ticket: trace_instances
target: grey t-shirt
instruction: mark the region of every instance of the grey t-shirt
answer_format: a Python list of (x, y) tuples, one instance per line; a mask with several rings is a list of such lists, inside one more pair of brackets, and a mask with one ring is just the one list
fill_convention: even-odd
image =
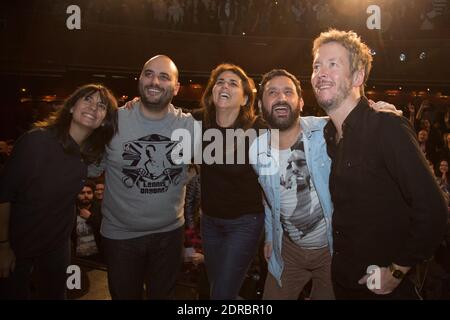
[(305, 249), (315, 249), (322, 248), (328, 245), (326, 229), (326, 224), (322, 208), (306, 162), (304, 147), (301, 133), (297, 142), (289, 149), (280, 151), (280, 178), (281, 220), (283, 228), (289, 238), (296, 244)]
[(179, 142), (170, 140), (174, 129), (184, 128), (193, 134), (194, 120), (190, 114), (186, 114), (170, 105), (168, 114), (161, 120), (150, 120), (144, 117), (138, 104), (131, 110), (120, 108), (118, 112), (119, 122), (119, 132), (115, 135), (107, 149), (101, 166), (96, 168), (91, 166), (89, 171), (91, 175), (98, 175), (100, 170), (105, 169), (105, 191), (102, 207), (103, 217), (101, 232), (103, 236), (113, 239), (130, 239), (154, 233), (171, 231), (183, 225), (184, 221), (183, 209), (184, 203), (187, 165), (175, 163), (170, 155), (180, 147)]

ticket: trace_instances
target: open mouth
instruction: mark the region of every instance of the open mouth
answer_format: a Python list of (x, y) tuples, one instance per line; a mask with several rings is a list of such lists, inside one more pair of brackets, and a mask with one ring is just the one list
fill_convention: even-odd
[(82, 113), (82, 114), (84, 117), (94, 121), (96, 120), (96, 117), (93, 115), (89, 113)]
[(332, 85), (334, 84), (327, 82), (329, 83), (321, 83), (316, 86), (316, 90), (320, 92), (320, 91), (329, 89), (334, 86)]
[(146, 87), (146, 91), (149, 95), (153, 96), (161, 94), (164, 91), (158, 88), (152, 87), (148, 87), (147, 89)]
[(229, 99), (231, 96), (231, 95), (225, 92), (223, 92), (219, 94), (219, 98), (225, 99)]
[(288, 116), (288, 115), (290, 111), (290, 107), (286, 105), (277, 105), (272, 108), (272, 112), (276, 115), (281, 117)]

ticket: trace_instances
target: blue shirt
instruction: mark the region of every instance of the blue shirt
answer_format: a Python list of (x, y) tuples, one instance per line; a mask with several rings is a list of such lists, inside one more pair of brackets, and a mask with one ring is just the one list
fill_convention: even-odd
[[(253, 166), (258, 175), (259, 182), (265, 194), (265, 230), (266, 242), (272, 242), (272, 254), (268, 263), (268, 270), (277, 280), (281, 287), (281, 277), (284, 264), (281, 255), (283, 230), (280, 219), (280, 182), (278, 150), (274, 148), (270, 148), (271, 133), (269, 132), (256, 139), (250, 148), (250, 159)], [(328, 244), (331, 252), (333, 247), (331, 221), (333, 207), (329, 190), (329, 177), (331, 164), (331, 160), (328, 156), (323, 131), (324, 126), (328, 123), (328, 118), (310, 117), (300, 117), (300, 125), (303, 132), (303, 140), (305, 152), (306, 162), (323, 210), (327, 228), (327, 232)]]

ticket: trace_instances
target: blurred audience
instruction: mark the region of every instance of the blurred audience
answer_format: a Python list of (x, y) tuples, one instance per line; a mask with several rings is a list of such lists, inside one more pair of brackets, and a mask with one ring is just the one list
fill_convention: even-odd
[[(347, 8), (343, 8), (342, 1), (330, 0), (280, 0), (276, 1), (268, 0), (136, 0), (132, 1), (120, 0), (90, 1), (84, 0), (72, 1), (84, 10), (86, 18), (92, 23), (100, 23), (145, 26), (155, 28), (187, 31), (241, 35), (241, 34), (263, 36), (311, 36), (328, 27), (348, 28), (349, 16), (354, 23), (352, 28), (359, 32), (367, 30), (364, 22), (367, 17), (366, 11), (368, 4), (362, 1), (354, 2)], [(446, 29), (450, 28), (450, 5), (448, 0), (412, 0), (408, 1), (381, 1), (377, 3), (380, 7), (383, 15), (383, 22), (382, 30), (383, 36), (400, 38), (417, 36), (419, 32), (427, 32)], [(64, 12), (70, 3), (66, 1), (54, 1), (46, 0), (38, 9), (54, 15)], [(359, 11), (361, 19), (356, 18)]]
[(94, 192), (96, 185), (93, 181), (87, 180), (77, 197), (77, 213), (73, 236), (75, 253), (76, 257), (88, 257), (100, 261), (99, 255), (101, 246), (101, 242), (100, 229), (102, 217), (100, 207), (94, 202)]

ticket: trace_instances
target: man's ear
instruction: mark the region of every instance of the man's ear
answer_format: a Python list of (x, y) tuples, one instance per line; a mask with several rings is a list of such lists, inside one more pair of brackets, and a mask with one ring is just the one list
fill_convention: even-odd
[(353, 87), (360, 87), (363, 85), (365, 76), (365, 72), (364, 69), (362, 69), (355, 71), (353, 74), (352, 81), (353, 79)]
[(303, 110), (304, 105), (304, 101), (302, 97), (301, 99), (300, 97), (299, 101), (298, 105), (299, 103), (300, 112), (304, 111)]
[(175, 96), (177, 95), (180, 88), (180, 84), (181, 83), (177, 82), (174, 88), (174, 96)]
[(258, 106), (259, 112), (262, 116), (262, 104), (261, 100), (258, 100)]

